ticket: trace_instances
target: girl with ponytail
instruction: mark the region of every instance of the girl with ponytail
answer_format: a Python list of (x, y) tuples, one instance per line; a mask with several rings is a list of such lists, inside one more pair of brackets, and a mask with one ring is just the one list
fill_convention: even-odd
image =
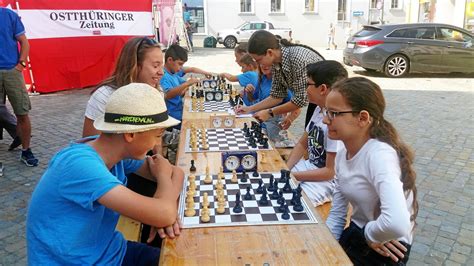
[[(306, 93), (307, 84), (306, 69), (309, 64), (324, 60), (324, 58), (315, 50), (305, 45), (293, 44), (285, 39), (278, 39), (270, 32), (263, 30), (259, 30), (252, 34), (248, 43), (248, 51), (258, 64), (263, 66), (272, 67), (272, 73), (273, 81), (270, 96), (263, 101), (252, 107), (251, 111), (244, 107), (236, 112), (241, 113), (247, 113), (254, 111), (258, 111), (254, 115), (259, 121), (265, 121), (277, 115), (285, 114), (296, 110), (309, 104)], [(293, 94), (291, 101), (281, 104), (283, 100), (288, 94), (288, 90), (292, 90)], [(311, 117), (314, 109), (314, 105), (309, 110), (307, 116)]]
[[(341, 140), (345, 147), (336, 153), (336, 186), (333, 197), (333, 204), (328, 218), (326, 222), (331, 231), (355, 265), (405, 265), (408, 260), (418, 208), (415, 182), (416, 174), (413, 168), (414, 155), (410, 149), (400, 138), (395, 128), (384, 117), (385, 99), (379, 86), (366, 78), (357, 77), (344, 80), (335, 84), (326, 99), (324, 123), (328, 125), (328, 136), (332, 139)], [(345, 229), (347, 209), (349, 202), (353, 208), (349, 227)]]

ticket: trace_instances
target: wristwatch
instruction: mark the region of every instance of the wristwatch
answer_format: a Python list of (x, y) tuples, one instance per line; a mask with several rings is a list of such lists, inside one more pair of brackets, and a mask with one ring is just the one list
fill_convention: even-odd
[(273, 109), (271, 107), (268, 112), (271, 117), (274, 117)]
[(24, 67), (26, 68), (27, 65), (25, 61), (21, 60), (20, 62), (19, 60), (19, 64), (20, 64)]

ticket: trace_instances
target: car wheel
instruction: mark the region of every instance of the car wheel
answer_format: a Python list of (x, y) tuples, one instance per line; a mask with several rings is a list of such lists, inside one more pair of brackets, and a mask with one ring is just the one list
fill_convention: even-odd
[(386, 62), (385, 65), (384, 71), (387, 76), (390, 77), (394, 78), (401, 77), (405, 75), (409, 72), (409, 61), (407, 57), (403, 55), (399, 54), (397, 54), (389, 57)]
[(226, 37), (224, 41), (224, 46), (227, 48), (233, 49), (236, 45), (237, 41), (235, 37), (231, 36), (227, 37)]

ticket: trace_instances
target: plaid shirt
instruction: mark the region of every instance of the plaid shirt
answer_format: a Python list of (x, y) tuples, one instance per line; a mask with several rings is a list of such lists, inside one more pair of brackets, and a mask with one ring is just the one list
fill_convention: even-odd
[(287, 46), (289, 47), (281, 46), (282, 56), (282, 62), (278, 65), (274, 64), (272, 67), (272, 73), (273, 79), (271, 91), (271, 96), (274, 98), (284, 98), (288, 95), (287, 89), (293, 90), (293, 95), (292, 102), (299, 107), (303, 107), (307, 105), (308, 102), (306, 90), (307, 84), (307, 71), (306, 69), (307, 65), (313, 63), (324, 60), (323, 58), (309, 49), (301, 46)]

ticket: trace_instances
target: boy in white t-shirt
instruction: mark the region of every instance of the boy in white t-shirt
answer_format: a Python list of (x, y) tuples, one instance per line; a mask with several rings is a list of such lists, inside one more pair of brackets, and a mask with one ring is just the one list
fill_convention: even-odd
[[(337, 61), (327, 60), (329, 61), (322, 61), (308, 65), (307, 70), (308, 79), (307, 90), (309, 102), (313, 103), (317, 105), (305, 132), (291, 153), (286, 164), (297, 180), (302, 182), (301, 186), (314, 205), (318, 206), (332, 200), (332, 193), (334, 186), (333, 180), (334, 176), (334, 164), (336, 153), (338, 149), (338, 142), (327, 138), (327, 127), (323, 122), (322, 109), (333, 84), (338, 81), (348, 77), (347, 70)], [(306, 151), (308, 154), (308, 160), (303, 158)]]

